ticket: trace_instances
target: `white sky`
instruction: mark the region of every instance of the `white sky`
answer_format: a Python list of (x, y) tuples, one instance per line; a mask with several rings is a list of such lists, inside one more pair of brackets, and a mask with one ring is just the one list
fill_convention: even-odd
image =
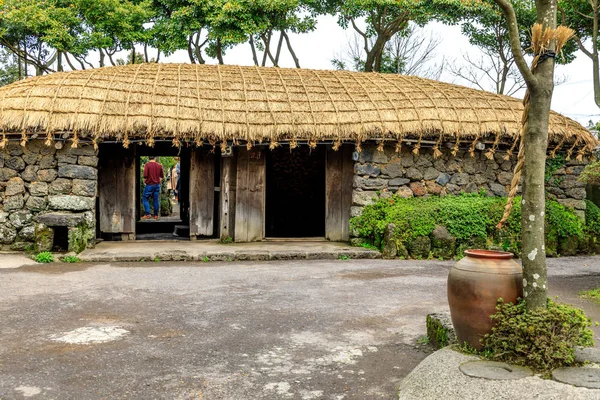
[[(567, 66), (557, 66), (556, 74), (565, 76), (566, 82), (555, 88), (552, 105), (553, 110), (577, 120), (585, 126), (591, 118), (595, 121), (600, 120), (600, 109), (596, 106), (593, 96), (592, 73), (592, 64), (590, 59), (579, 51), (576, 60)], [(290, 35), (291, 41), (302, 68), (319, 69), (334, 69), (330, 61), (339, 54), (348, 43), (348, 39), (354, 33), (351, 29), (344, 31), (337, 23), (337, 18), (330, 16), (321, 16), (318, 21), (317, 29), (311, 33), (299, 35)], [(459, 26), (446, 26), (439, 23), (432, 23), (427, 25), (426, 29), (441, 36), (442, 42), (436, 51), (437, 57), (433, 62), (440, 61), (443, 57), (447, 60), (461, 59), (461, 52), (477, 53), (477, 49), (470, 45), (466, 37), (462, 35)], [(225, 57), (225, 64), (248, 65), (253, 65), (251, 52), (248, 44), (242, 44), (228, 51)], [(180, 51), (166, 59), (170, 62), (190, 62), (186, 51)], [(294, 67), (293, 61), (284, 45), (280, 63), (281, 67)], [(441, 80), (459, 84), (468, 85), (447, 73), (443, 73)], [(215, 60), (208, 60), (209, 63), (215, 63)]]

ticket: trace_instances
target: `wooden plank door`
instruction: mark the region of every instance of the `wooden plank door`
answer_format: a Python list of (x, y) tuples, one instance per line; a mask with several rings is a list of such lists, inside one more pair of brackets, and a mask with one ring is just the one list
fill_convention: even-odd
[(135, 240), (136, 208), (136, 162), (135, 145), (126, 150), (119, 144), (114, 145), (105, 145), (100, 148), (99, 157), (99, 170), (98, 185), (99, 207), (100, 231), (106, 233), (122, 233), (124, 240)]
[(207, 150), (200, 148), (194, 148), (191, 153), (190, 178), (190, 202), (189, 206), (190, 214), (190, 238), (194, 239), (198, 236), (212, 236), (214, 233), (214, 200), (215, 184), (214, 180), (215, 170), (215, 156)]
[(352, 159), (353, 146), (349, 145), (343, 145), (338, 151), (334, 151), (331, 147), (327, 149), (326, 169), (326, 221), (325, 228), (326, 238), (331, 241), (349, 241), (349, 224), (352, 201), (354, 166)]
[(265, 235), (265, 210), (266, 196), (265, 192), (266, 172), (266, 159), (265, 148), (261, 147), (255, 147), (250, 150), (243, 148), (239, 148), (237, 152), (236, 202), (235, 215), (235, 229), (234, 233), (236, 242), (246, 242), (261, 241)]

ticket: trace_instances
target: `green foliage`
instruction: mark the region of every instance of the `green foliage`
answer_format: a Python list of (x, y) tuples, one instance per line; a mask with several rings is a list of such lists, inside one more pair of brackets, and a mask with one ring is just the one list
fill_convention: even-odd
[(426, 321), (426, 325), (428, 336), (428, 342), (434, 344), (438, 348), (442, 348), (448, 346), (449, 342), (449, 337), (448, 330), (439, 320), (431, 318), (428, 314)]
[(160, 256), (159, 258), (158, 256), (154, 258), (154, 262), (158, 262), (157, 263), (161, 262)]
[(61, 260), (62, 262), (67, 263), (79, 263), (80, 261), (81, 260), (77, 257), (72, 255), (67, 255), (69, 256), (62, 257)]
[(202, 261), (205, 262), (209, 262), (210, 260), (211, 259), (207, 256), (203, 257)]
[(579, 178), (579, 181), (593, 185), (600, 186), (600, 160), (595, 162), (587, 165), (584, 169)]
[(566, 239), (570, 237), (575, 236), (582, 239), (585, 226), (579, 217), (574, 214), (572, 210), (555, 201), (547, 201), (546, 206), (546, 220), (548, 224), (546, 235), (547, 237), (559, 239)]
[(345, 260), (349, 260), (352, 258), (349, 256), (344, 254), (340, 254), (338, 257), (338, 260), (347, 261)]
[(80, 224), (76, 228), (69, 228), (68, 241), (69, 250), (78, 254), (85, 250), (89, 242), (93, 240), (96, 234), (95, 227), (89, 227), (84, 224)]
[[(502, 230), (496, 230), (496, 224), (501, 219), (506, 201), (504, 197), (489, 197), (481, 194), (464, 194), (457, 196), (433, 197), (428, 198), (416, 197), (404, 199), (398, 196), (380, 199), (375, 203), (364, 208), (361, 215), (350, 220), (353, 233), (370, 245), (382, 249), (383, 235), (388, 224), (392, 223), (396, 226), (395, 239), (406, 247), (418, 236), (431, 236), (436, 225), (443, 225), (456, 239), (456, 254), (459, 258), (463, 250), (474, 247), (489, 247), (500, 248), (520, 254), (521, 240), (521, 198), (517, 197), (514, 201), (512, 213)], [(590, 207), (590, 217), (588, 225), (584, 224), (572, 210), (553, 200), (548, 200), (546, 206), (547, 238), (555, 241), (574, 237), (582, 238), (585, 232), (600, 232), (600, 223), (594, 206)]]
[(52, 263), (54, 262), (54, 258), (53, 253), (45, 251), (47, 252), (42, 252), (36, 255), (35, 257), (35, 261), (39, 263)]
[(233, 238), (229, 236), (224, 236), (220, 238), (220, 243), (225, 244), (229, 244), (233, 243)]
[(497, 313), (491, 317), (496, 323), (491, 333), (485, 336), (485, 345), (483, 354), (493, 360), (528, 366), (541, 371), (547, 371), (559, 367), (575, 364), (575, 346), (581, 346), (588, 347), (593, 346), (593, 332), (589, 329), (591, 322), (582, 310), (566, 304), (559, 304), (548, 298), (547, 308), (541, 308), (526, 312), (526, 302), (521, 302), (516, 305), (509, 303), (499, 303), (497, 307)]
[(586, 205), (585, 216), (586, 223), (585, 228), (586, 233), (597, 236), (600, 236), (600, 208), (596, 204), (589, 200), (585, 200)]
[(581, 292), (580, 295), (584, 298), (590, 299), (599, 304), (600, 304), (600, 288), (595, 288), (597, 289), (592, 289), (587, 291)]
[(559, 179), (554, 175), (556, 171), (565, 166), (566, 162), (565, 158), (562, 154), (558, 154), (553, 158), (546, 158), (545, 179), (544, 177), (546, 183), (550, 183), (556, 186), (560, 183)]

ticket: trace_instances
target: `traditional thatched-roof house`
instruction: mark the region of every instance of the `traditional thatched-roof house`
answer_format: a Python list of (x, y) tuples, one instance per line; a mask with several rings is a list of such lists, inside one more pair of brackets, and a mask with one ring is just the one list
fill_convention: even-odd
[[(169, 64), (142, 64), (54, 74), (30, 79), (0, 88), (0, 154), (3, 210), (0, 214), (0, 243), (20, 249), (44, 232), (54, 234), (64, 226), (91, 237), (88, 231), (98, 223), (98, 235), (134, 239), (138, 214), (137, 160), (141, 154), (181, 154), (184, 181), (182, 210), (192, 236), (232, 236), (237, 241), (252, 241), (274, 236), (319, 236), (334, 240), (349, 239), (348, 219), (376, 195), (398, 192), (408, 195), (441, 194), (483, 190), (501, 196), (510, 180), (513, 154), (519, 140), (522, 106), (519, 100), (431, 80), (395, 75), (271, 68)], [(580, 124), (553, 112), (550, 123), (550, 152), (581, 160), (597, 146), (597, 140)], [(582, 187), (569, 177), (570, 184), (553, 189), (555, 197), (574, 202), (582, 200)]]

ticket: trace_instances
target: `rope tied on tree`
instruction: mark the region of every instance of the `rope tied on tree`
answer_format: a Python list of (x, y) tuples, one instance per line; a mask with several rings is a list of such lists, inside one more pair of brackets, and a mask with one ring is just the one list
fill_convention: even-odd
[[(532, 48), (534, 53), (534, 57), (531, 67), (531, 71), (535, 74), (538, 67), (545, 60), (556, 57), (556, 54), (560, 52), (566, 43), (573, 37), (575, 32), (571, 29), (564, 26), (560, 26), (555, 29), (545, 27), (541, 24), (537, 23), (532, 28)], [(508, 219), (511, 213), (525, 163), (524, 144), (523, 138), (527, 131), (530, 106), (531, 106), (531, 94), (529, 89), (527, 89), (523, 102), (524, 107), (517, 164), (516, 164), (507, 202), (502, 218), (496, 227), (497, 229), (501, 229)], [(555, 41), (555, 51), (549, 49), (553, 41)]]

